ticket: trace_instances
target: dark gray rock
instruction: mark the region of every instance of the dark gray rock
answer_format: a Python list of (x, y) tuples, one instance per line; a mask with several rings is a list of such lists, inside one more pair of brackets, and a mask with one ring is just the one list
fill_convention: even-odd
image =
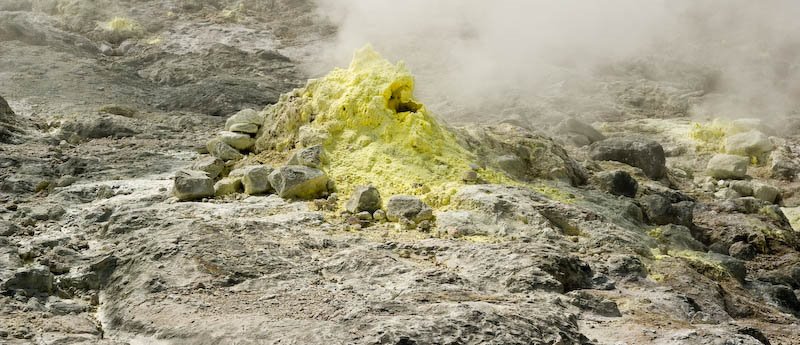
[(632, 198), (636, 196), (638, 189), (638, 182), (627, 172), (619, 170), (602, 172), (595, 175), (593, 179), (600, 189), (614, 195), (626, 196)]
[(733, 243), (728, 250), (730, 256), (742, 260), (748, 260), (752, 259), (756, 256), (757, 252), (756, 248), (751, 244), (741, 241)]
[(355, 190), (350, 198), (345, 205), (346, 210), (352, 213), (356, 213), (366, 211), (372, 213), (382, 208), (382, 200), (379, 191), (373, 186), (358, 186)]
[(214, 182), (204, 171), (185, 170), (181, 170), (175, 173), (173, 188), (173, 193), (180, 201), (190, 201), (214, 196)]
[(192, 166), (192, 170), (203, 171), (207, 173), (210, 178), (215, 179), (221, 174), (225, 167), (224, 163), (221, 159), (211, 156), (206, 156), (195, 161)]
[(430, 207), (417, 197), (405, 195), (395, 195), (388, 199), (386, 208), (387, 218), (389, 221), (396, 222), (405, 220), (415, 223), (419, 223), (426, 220), (433, 220), (433, 211)]
[(569, 118), (560, 123), (557, 128), (557, 132), (564, 134), (576, 134), (586, 138), (590, 144), (596, 142), (601, 141), (606, 139), (606, 137), (590, 125), (573, 118)]
[(9, 221), (4, 220), (0, 220), (0, 236), (11, 236), (15, 234), (19, 231), (19, 227), (15, 224)]
[(646, 217), (649, 223), (656, 225), (676, 224), (691, 227), (693, 223), (693, 216), (695, 203), (690, 201), (683, 201), (672, 204), (669, 198), (656, 194), (651, 194), (643, 197), (639, 200)]
[(269, 182), (279, 196), (288, 199), (295, 199), (308, 200), (318, 198), (324, 196), (328, 193), (328, 177), (320, 170), (304, 166), (294, 165), (289, 165), (274, 170), (269, 176)]
[(622, 315), (617, 304), (613, 301), (591, 293), (586, 290), (575, 290), (577, 291), (572, 291), (566, 294), (570, 298), (569, 302), (582, 310), (590, 311), (602, 316), (611, 317), (621, 317)]
[(747, 269), (743, 261), (730, 256), (716, 253), (707, 253), (706, 256), (709, 259), (719, 263), (731, 276), (740, 282), (744, 282), (747, 274)]
[(640, 168), (649, 177), (653, 179), (659, 179), (665, 176), (667, 171), (665, 164), (666, 160), (663, 148), (658, 142), (652, 140), (640, 138), (612, 138), (597, 142), (591, 145), (590, 150), (590, 157), (594, 160), (616, 161)]
[(327, 158), (325, 154), (324, 149), (321, 145), (315, 145), (310, 147), (302, 149), (294, 153), (290, 159), (287, 164), (290, 165), (301, 165), (309, 167), (318, 169), (322, 167), (322, 165), (327, 163)]
[(11, 291), (20, 290), (24, 291), (29, 295), (40, 293), (47, 293), (52, 292), (54, 276), (47, 267), (41, 266), (36, 266), (19, 269), (15, 272), (12, 277), (7, 280), (0, 285), (3, 291)]

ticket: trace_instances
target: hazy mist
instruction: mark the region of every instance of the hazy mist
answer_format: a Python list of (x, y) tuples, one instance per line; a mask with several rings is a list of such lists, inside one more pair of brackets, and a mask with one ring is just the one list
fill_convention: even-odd
[(336, 41), (325, 49), (313, 72), (319, 74), (334, 66), (346, 66), (354, 49), (369, 43), (391, 60), (405, 60), (417, 77), (419, 98), (430, 104), (444, 100), (463, 109), (497, 107), (514, 99), (533, 99), (577, 85), (602, 92), (602, 76), (597, 72), (608, 66), (623, 65), (637, 61), (660, 71), (659, 76), (622, 70), (622, 75), (632, 78), (666, 78), (679, 84), (699, 71), (715, 77), (703, 87), (703, 102), (691, 113), (718, 116), (779, 116), (796, 110), (800, 94), (800, 22), (795, 18), (800, 11), (800, 2), (785, 0), (768, 1), (722, 0), (705, 1), (629, 0), (595, 1), (567, 0), (556, 1), (414, 0), (399, 1), (379, 0), (319, 0), (321, 14), (339, 26)]

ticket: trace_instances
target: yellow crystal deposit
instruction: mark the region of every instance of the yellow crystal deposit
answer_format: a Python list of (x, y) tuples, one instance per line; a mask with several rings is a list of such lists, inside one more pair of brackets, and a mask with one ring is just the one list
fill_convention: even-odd
[[(449, 197), (462, 182), (461, 177), (475, 160), (474, 156), (460, 145), (454, 134), (436, 120), (423, 105), (413, 98), (414, 79), (403, 63), (392, 64), (368, 46), (357, 51), (349, 67), (345, 69), (337, 68), (323, 78), (310, 80), (306, 86), (282, 97), (278, 103), (265, 109), (265, 121), (255, 147), (266, 156), (279, 152), (288, 153), (294, 149), (322, 144), (329, 159), (323, 169), (335, 182), (341, 195), (348, 195), (356, 185), (373, 184), (386, 197), (397, 194), (420, 195), (435, 206), (447, 205)], [(493, 182), (501, 182), (506, 178), (494, 170), (482, 169), (479, 173), (481, 178)]]

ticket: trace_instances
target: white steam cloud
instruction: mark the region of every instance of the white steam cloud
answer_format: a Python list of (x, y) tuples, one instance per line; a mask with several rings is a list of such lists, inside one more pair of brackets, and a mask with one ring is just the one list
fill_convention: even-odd
[[(573, 90), (585, 90), (584, 95), (602, 92), (603, 78), (598, 71), (635, 62), (662, 72), (657, 76), (647, 71), (626, 71), (629, 78), (666, 78), (683, 85), (696, 76), (692, 71), (704, 71), (706, 78), (703, 104), (692, 111), (718, 116), (766, 116), (783, 115), (796, 110), (800, 96), (800, 24), (800, 2), (789, 0), (758, 1), (736, 0), (611, 0), (607, 1), (567, 0), (552, 1), (522, 0), (487, 1), (481, 0), (318, 0), (321, 14), (339, 26), (335, 43), (325, 49), (313, 72), (320, 74), (334, 66), (346, 66), (354, 50), (369, 42), (390, 60), (405, 60), (417, 77), (418, 96), (438, 112), (457, 119), (467, 117), (457, 112), (478, 112), (536, 100), (557, 93), (574, 95)], [(716, 92), (725, 97), (713, 97)]]

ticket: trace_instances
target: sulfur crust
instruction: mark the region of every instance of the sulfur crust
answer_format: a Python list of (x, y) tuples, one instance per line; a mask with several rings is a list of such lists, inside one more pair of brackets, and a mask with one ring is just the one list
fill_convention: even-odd
[[(413, 99), (414, 79), (402, 62), (392, 65), (369, 46), (357, 51), (348, 69), (335, 69), (323, 78), (311, 80), (293, 100), (286, 99), (274, 109), (276, 122), (285, 122), (274, 127), (266, 135), (268, 139), (266, 144), (260, 144), (266, 150), (285, 150), (294, 146), (307, 146), (301, 133), (310, 133), (322, 143), (329, 158), (329, 164), (323, 168), (335, 183), (341, 195), (348, 195), (357, 185), (374, 184), (384, 197), (400, 194), (419, 195), (434, 206), (442, 206), (449, 203), (449, 198), (462, 183), (461, 177), (476, 157), (461, 146), (453, 133), (439, 123), (424, 106)], [(479, 172), (480, 177), (490, 182), (508, 182), (504, 175), (493, 170), (483, 169)], [(288, 119), (280, 114), (291, 114)]]

